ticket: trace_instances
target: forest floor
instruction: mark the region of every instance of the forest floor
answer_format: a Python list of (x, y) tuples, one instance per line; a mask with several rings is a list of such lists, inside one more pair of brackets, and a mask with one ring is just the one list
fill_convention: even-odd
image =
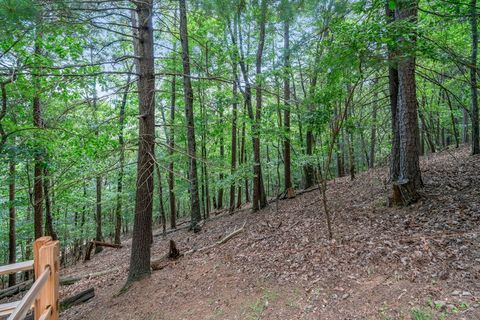
[(61, 289), (62, 296), (69, 296), (89, 287), (95, 287), (96, 297), (87, 303), (73, 307), (63, 313), (61, 318), (74, 320), (89, 319), (283, 319), (480, 319), (480, 157), (471, 157), (467, 148), (448, 150), (422, 159), (421, 163), (425, 187), (420, 202), (406, 208), (386, 207), (389, 190), (387, 168), (380, 168), (359, 174), (353, 182), (348, 176), (328, 183), (328, 203), (333, 215), (334, 241), (327, 240), (326, 223), (319, 191), (313, 190), (290, 200), (280, 201), (257, 213), (246, 211), (220, 217), (206, 223), (201, 233), (195, 235), (183, 229), (166, 237), (156, 236), (152, 247), (153, 257), (160, 257), (168, 251), (168, 241), (173, 238), (182, 252), (212, 244), (246, 223), (245, 231), (224, 244), (205, 251), (193, 253), (168, 264), (164, 269), (153, 272), (150, 278), (136, 283), (125, 293), (119, 294), (126, 281), (131, 241), (125, 240), (123, 249), (107, 249), (90, 260), (62, 270), (65, 276), (110, 270), (114, 270), (102, 276), (87, 278)]

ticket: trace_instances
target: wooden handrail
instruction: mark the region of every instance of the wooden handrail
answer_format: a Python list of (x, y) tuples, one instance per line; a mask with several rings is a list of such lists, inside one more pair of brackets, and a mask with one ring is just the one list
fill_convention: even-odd
[(30, 261), (26, 261), (12, 264), (0, 266), (0, 276), (2, 275), (6, 275), (22, 271), (32, 270), (34, 266), (34, 261), (32, 260), (28, 260)]
[(59, 241), (52, 241), (52, 237), (40, 237), (34, 241), (34, 260), (17, 263), (0, 267), (0, 275), (16, 273), (16, 272), (34, 269), (36, 280), (21, 301), (13, 302), (0, 305), (0, 318), (9, 314), (8, 320), (23, 320), (26, 315), (33, 306), (34, 310), (34, 320), (59, 320), (59, 255)]
[(30, 289), (20, 302), (18, 306), (14, 311), (8, 318), (7, 320), (23, 320), (26, 315), (37, 297), (39, 293), (47, 281), (51, 273), (51, 268), (49, 265), (41, 274), (36, 280)]
[(11, 314), (18, 306), (20, 303), (20, 301), (14, 301), (16, 302), (12, 302), (1, 304), (0, 307), (0, 318)]

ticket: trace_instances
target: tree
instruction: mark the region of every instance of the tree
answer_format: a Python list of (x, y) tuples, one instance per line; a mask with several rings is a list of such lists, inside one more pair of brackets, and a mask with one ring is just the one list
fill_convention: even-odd
[(136, 2), (136, 10), (138, 25), (138, 40), (137, 44), (139, 57), (138, 62), (138, 78), (139, 122), (138, 155), (136, 189), (135, 212), (129, 273), (127, 282), (135, 281), (143, 278), (151, 273), (150, 265), (152, 234), (152, 208), (154, 183), (153, 185), (155, 126), (155, 85), (153, 25), (152, 21), (153, 11), (153, 0), (146, 0)]
[[(417, 190), (423, 186), (421, 175), (419, 161), (419, 138), (415, 70), (415, 40), (414, 30), (411, 33), (402, 35), (399, 40), (401, 52), (398, 61), (398, 114), (397, 122), (400, 140), (399, 157), (399, 175), (398, 180), (394, 186), (394, 202), (408, 204), (417, 200), (418, 196)], [(405, 21), (411, 24), (416, 24), (417, 14), (417, 5), (416, 0), (398, 0), (394, 18), (398, 21)]]
[(252, 129), (253, 133), (254, 164), (253, 195), (253, 199), (252, 208), (254, 212), (267, 206), (266, 196), (264, 188), (261, 166), (260, 143), (260, 126), (262, 103), (262, 62), (265, 39), (265, 31), (267, 11), (267, 0), (262, 0), (260, 6), (260, 15), (258, 23), (259, 25), (259, 36), (256, 57), (256, 109), (255, 118)]
[(479, 121), (478, 101), (477, 74), (478, 44), (477, 2), (476, 0), (471, 0), (470, 11), (470, 16), (472, 35), (472, 47), (470, 69), (470, 77), (471, 99), (471, 109), (472, 131), (472, 154), (480, 154)]
[(284, 166), (285, 186), (285, 190), (289, 198), (295, 195), (292, 183), (291, 174), (291, 157), (290, 134), (290, 63), (290, 30), (289, 13), (290, 15), (289, 1), (286, 0), (286, 5), (284, 21), (284, 70), (284, 109), (284, 126), (285, 130), (284, 147)]
[(183, 80), (184, 90), (184, 97), (185, 111), (187, 130), (188, 155), (189, 159), (189, 172), (188, 176), (189, 180), (191, 212), (191, 229), (195, 232), (199, 232), (201, 227), (197, 224), (201, 221), (200, 204), (198, 190), (197, 168), (196, 147), (193, 108), (193, 91), (191, 81), (189, 49), (187, 24), (186, 1), (184, 0), (179, 0), (180, 24), (180, 37), (182, 49)]

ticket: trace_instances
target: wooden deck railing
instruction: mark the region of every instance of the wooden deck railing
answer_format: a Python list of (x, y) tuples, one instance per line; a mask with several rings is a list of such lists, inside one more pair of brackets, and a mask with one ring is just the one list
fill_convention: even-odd
[(20, 301), (6, 303), (0, 305), (0, 317), (9, 315), (8, 320), (23, 320), (33, 306), (34, 312), (34, 320), (59, 320), (59, 308), (58, 304), (59, 298), (58, 292), (59, 288), (59, 241), (52, 241), (51, 237), (43, 237), (36, 240), (34, 244), (34, 260), (12, 264), (10, 265), (0, 266), (0, 276), (33, 269), (35, 273), (35, 281), (30, 289)]

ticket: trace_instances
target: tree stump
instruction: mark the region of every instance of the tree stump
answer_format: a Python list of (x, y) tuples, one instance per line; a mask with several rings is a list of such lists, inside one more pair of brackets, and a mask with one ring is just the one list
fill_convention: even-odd
[(417, 191), (413, 181), (405, 180), (400, 180), (392, 184), (393, 186), (392, 205), (407, 206), (414, 203), (420, 199), (420, 196)]
[(296, 195), (295, 190), (294, 188), (288, 188), (286, 192), (287, 194), (287, 198), (290, 199), (295, 198)]
[(180, 256), (180, 252), (176, 247), (176, 243), (172, 240), (170, 240), (169, 245), (169, 249), (168, 258), (174, 260), (178, 259)]

